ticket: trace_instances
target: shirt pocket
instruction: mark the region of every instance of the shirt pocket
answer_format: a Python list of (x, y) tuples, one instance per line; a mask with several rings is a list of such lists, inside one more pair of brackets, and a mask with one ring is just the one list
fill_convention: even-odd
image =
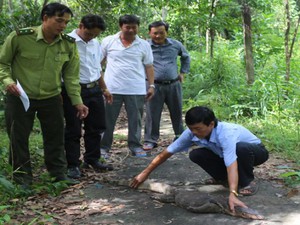
[(69, 55), (66, 53), (58, 53), (55, 57), (55, 59), (54, 57), (55, 62), (60, 62), (65, 63), (63, 62), (69, 61)]

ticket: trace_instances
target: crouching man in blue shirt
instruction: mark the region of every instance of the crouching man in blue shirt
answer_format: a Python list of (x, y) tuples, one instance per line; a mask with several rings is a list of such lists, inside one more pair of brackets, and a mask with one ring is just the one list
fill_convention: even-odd
[(253, 167), (264, 163), (268, 158), (268, 152), (258, 138), (243, 126), (225, 122), (218, 121), (211, 109), (201, 106), (191, 108), (186, 114), (185, 121), (188, 128), (185, 130), (180, 137), (157, 156), (153, 160), (143, 171), (132, 180), (131, 187), (136, 188), (147, 179), (151, 172), (175, 153), (186, 151), (194, 144), (200, 148), (194, 148), (189, 154), (190, 159), (206, 171), (212, 178), (206, 180), (206, 184), (223, 184), (228, 182), (229, 190), (229, 207), (233, 212), (235, 206), (248, 207), (236, 197), (240, 195), (252, 195), (256, 193), (258, 189), (258, 185), (254, 178)]

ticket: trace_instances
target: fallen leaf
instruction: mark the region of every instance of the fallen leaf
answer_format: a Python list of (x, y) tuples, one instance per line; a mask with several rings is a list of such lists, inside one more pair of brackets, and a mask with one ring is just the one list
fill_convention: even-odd
[(288, 192), (287, 197), (290, 198), (299, 194), (299, 190), (297, 189), (292, 189)]

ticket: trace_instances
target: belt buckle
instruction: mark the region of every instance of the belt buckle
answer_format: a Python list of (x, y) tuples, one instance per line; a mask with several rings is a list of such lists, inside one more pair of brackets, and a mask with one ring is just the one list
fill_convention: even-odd
[(96, 82), (94, 82), (86, 84), (86, 88), (92, 88), (96, 86)]
[(162, 84), (166, 85), (171, 84), (172, 81), (162, 81)]

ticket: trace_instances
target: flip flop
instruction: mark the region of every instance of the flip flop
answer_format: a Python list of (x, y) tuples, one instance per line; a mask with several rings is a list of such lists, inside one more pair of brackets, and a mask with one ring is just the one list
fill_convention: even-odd
[(253, 180), (248, 186), (244, 187), (239, 189), (239, 194), (242, 196), (250, 196), (254, 195), (258, 192), (259, 186), (258, 182)]
[(143, 149), (138, 147), (139, 148), (134, 148), (134, 149), (130, 151), (132, 151), (132, 155), (138, 157), (146, 157), (147, 155), (147, 154)]
[(149, 151), (158, 146), (157, 145), (156, 143), (149, 142), (145, 142), (143, 146), (143, 148), (145, 151)]

